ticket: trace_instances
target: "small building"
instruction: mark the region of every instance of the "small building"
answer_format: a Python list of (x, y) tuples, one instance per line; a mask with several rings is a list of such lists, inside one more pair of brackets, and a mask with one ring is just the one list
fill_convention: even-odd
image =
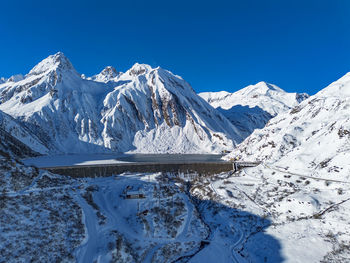
[(139, 191), (127, 191), (125, 194), (125, 199), (140, 199), (145, 198), (145, 196), (143, 192)]

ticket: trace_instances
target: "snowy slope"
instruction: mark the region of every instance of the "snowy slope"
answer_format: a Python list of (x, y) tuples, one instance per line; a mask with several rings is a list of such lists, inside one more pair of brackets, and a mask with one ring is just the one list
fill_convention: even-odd
[(74, 262), (75, 260), (73, 253), (83, 240), (85, 235), (85, 229), (82, 219), (84, 213), (72, 196), (72, 188), (78, 187), (78, 182), (71, 178), (52, 174), (45, 171), (40, 171), (34, 167), (26, 167), (13, 160), (8, 159), (0, 159), (0, 207), (1, 211), (0, 224), (0, 253), (2, 262), (49, 262), (53, 260), (63, 262)]
[[(256, 204), (272, 217), (276, 227), (270, 228), (267, 232), (279, 239), (282, 245), (282, 251), (288, 262), (349, 262), (350, 256), (350, 149), (350, 73), (344, 76), (291, 110), (281, 114), (270, 120), (267, 126), (261, 130), (257, 130), (235, 149), (227, 158), (239, 157), (243, 161), (258, 160), (264, 162), (259, 167), (247, 169), (241, 174), (245, 176), (233, 181), (236, 187), (245, 192)], [(247, 206), (248, 211), (254, 211), (257, 207), (251, 203), (251, 207)]]
[(89, 79), (83, 79), (70, 62), (62, 53), (58, 53), (45, 59), (37, 65), (20, 81), (0, 84), (0, 109), (23, 123), (28, 128), (35, 133), (51, 152), (75, 153), (80, 152), (136, 151), (141, 152), (219, 152), (225, 149), (232, 149), (235, 143), (243, 140), (238, 130), (219, 113), (200, 98), (182, 78), (160, 68), (154, 69), (147, 65), (136, 64), (124, 74), (118, 74), (113, 68), (108, 67), (93, 80)]
[(231, 156), (241, 156), (241, 158), (249, 160), (257, 159), (275, 163), (284, 167), (288, 167), (293, 170), (306, 169), (315, 174), (324, 175), (328, 177), (332, 175), (339, 179), (349, 179), (350, 165), (350, 144), (350, 115), (349, 111), (350, 103), (350, 74), (348, 74), (330, 85), (291, 110), (272, 119), (264, 129), (256, 131), (241, 144), (238, 149), (232, 152)]
[[(242, 143), (229, 157), (240, 156), (242, 160), (262, 160), (263, 164), (254, 168), (247, 168), (233, 174), (227, 173), (208, 177), (203, 176), (176, 174), (126, 174), (105, 178), (71, 178), (52, 174), (21, 165), (11, 160), (0, 160), (0, 207), (3, 214), (0, 218), (0, 253), (5, 262), (15, 258), (21, 261), (45, 261), (56, 259), (67, 261), (86, 262), (90, 260), (128, 262), (336, 262), (350, 262), (350, 173), (349, 169), (350, 135), (349, 113), (350, 103), (350, 73), (342, 78), (294, 108), (273, 118), (265, 128), (257, 130)], [(112, 123), (126, 105), (122, 97), (134, 98), (136, 110), (126, 112), (143, 116), (136, 99), (146, 92), (140, 82), (153, 73), (155, 83), (161, 79), (166, 83), (170, 81), (167, 75), (143, 65), (137, 65), (120, 80), (121, 84), (104, 98), (106, 122)], [(134, 191), (145, 194), (145, 199), (124, 199), (125, 191)], [(167, 94), (158, 83), (154, 97), (164, 103)], [(119, 101), (120, 108), (108, 107), (113, 100)], [(167, 120), (175, 125), (176, 118), (171, 116)], [(191, 98), (189, 90), (186, 99)], [(134, 83), (136, 88), (128, 88)], [(47, 242), (53, 245), (48, 248)]]
[(20, 81), (24, 79), (24, 76), (21, 74), (17, 74), (12, 76), (6, 81), (9, 82), (16, 82)]
[[(230, 154), (226, 158), (238, 158), (243, 161), (263, 161), (258, 167), (242, 169), (233, 176), (225, 175), (209, 180), (209, 187), (207, 182), (199, 182), (194, 185), (193, 193), (200, 198), (206, 198), (215, 194), (211, 198), (223, 204), (228, 204), (269, 220), (271, 225), (251, 236), (243, 231), (243, 241), (234, 249), (249, 262), (292, 262), (350, 262), (350, 125), (350, 73), (343, 77), (287, 112), (278, 114), (262, 130), (256, 130)], [(276, 243), (266, 242), (266, 234), (274, 239)]]
[[(198, 208), (200, 202), (194, 202), (184, 189), (187, 182), (178, 177), (174, 184), (173, 177), (165, 177), (160, 174), (126, 174), (104, 178), (73, 178), (53, 174), (6, 160), (0, 167), (0, 206), (2, 214), (0, 218), (0, 247), (1, 259), (6, 262), (12, 262), (14, 258), (20, 262), (48, 262), (52, 260), (68, 262), (160, 262), (169, 263), (178, 260), (185, 263), (196, 255), (208, 246), (206, 241), (214, 230), (209, 229), (208, 225), (203, 221), (201, 212)], [(228, 243), (236, 241), (237, 236), (230, 232), (224, 237), (220, 237), (224, 233), (227, 222), (222, 222), (220, 236), (215, 230), (215, 245), (220, 246), (223, 241)], [(124, 194), (129, 190), (143, 193), (144, 199), (127, 199)], [(221, 258), (231, 254), (228, 244), (226, 252)]]
[[(134, 145), (137, 151), (144, 152), (210, 152), (233, 147), (232, 141), (239, 141), (240, 137), (235, 128), (213, 108), (203, 101), (183, 79), (159, 67), (154, 69), (147, 65), (141, 64), (135, 64), (132, 68), (119, 77), (119, 82), (123, 83), (106, 96), (104, 103), (104, 116), (102, 120), (104, 127), (103, 134), (108, 147), (112, 149), (116, 148), (127, 151), (130, 144)], [(129, 133), (125, 133), (124, 127), (128, 127)]]
[(200, 93), (199, 95), (214, 107), (216, 108), (220, 107), (224, 109), (230, 109), (234, 106), (239, 105), (252, 107), (256, 106), (267, 112), (271, 115), (274, 116), (295, 106), (303, 100), (309, 96), (303, 92), (302, 94), (296, 93), (288, 93), (283, 90), (275, 85), (264, 82), (260, 82), (254, 85), (250, 85), (238, 91), (233, 93), (225, 92), (226, 91), (218, 92), (208, 92)]
[(102, 129), (99, 124), (100, 119), (100, 115), (98, 110), (105, 94), (109, 91), (105, 85), (93, 81), (83, 80), (66, 57), (61, 52), (47, 58), (34, 67), (26, 76), (24, 80), (13, 83), (7, 83), (0, 85), (0, 109), (22, 122), (32, 131), (36, 133), (41, 140), (49, 147), (50, 151), (66, 152), (75, 151), (83, 148), (88, 149), (94, 149), (104, 144), (98, 134)]
[(1, 77), (0, 80), (0, 84), (7, 82), (17, 82), (24, 79), (24, 76), (21, 74), (17, 74), (10, 77), (11, 78), (7, 78)]
[(265, 82), (260, 82), (256, 84), (248, 86), (234, 93), (230, 93), (225, 91), (217, 92), (208, 92), (200, 93), (199, 95), (215, 108), (216, 108), (236, 126), (244, 136), (245, 138), (251, 134), (254, 130), (263, 128), (270, 119), (278, 114), (286, 111), (297, 105), (309, 96), (305, 93), (301, 94), (297, 93), (288, 93), (275, 85), (269, 84)]
[(39, 154), (44, 154), (48, 152), (47, 148), (45, 146), (36, 136), (10, 116), (1, 111), (0, 112), (0, 148), (4, 155), (15, 157), (21, 157), (36, 156)]

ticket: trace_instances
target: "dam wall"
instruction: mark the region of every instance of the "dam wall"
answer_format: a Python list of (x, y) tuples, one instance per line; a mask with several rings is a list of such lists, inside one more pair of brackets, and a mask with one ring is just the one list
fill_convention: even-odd
[(159, 172), (182, 173), (196, 173), (200, 175), (208, 175), (217, 174), (222, 172), (226, 172), (233, 171), (234, 167), (233, 163), (227, 162), (209, 162), (205, 163), (130, 163), (114, 164), (88, 165), (70, 166), (50, 167), (42, 168), (56, 174), (60, 174), (77, 178), (86, 177), (106, 177), (114, 175), (121, 174), (126, 172), (135, 173), (155, 173)]

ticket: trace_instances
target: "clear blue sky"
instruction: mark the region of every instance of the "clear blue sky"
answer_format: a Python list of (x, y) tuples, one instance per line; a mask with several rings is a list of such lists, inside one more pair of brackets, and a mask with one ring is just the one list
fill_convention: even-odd
[(26, 73), (38, 62), (49, 55), (60, 51), (64, 52), (79, 72), (90, 76), (98, 72), (108, 65), (113, 65), (120, 71), (125, 71), (136, 62), (144, 63), (165, 68), (181, 76), (191, 84), (196, 91), (217, 91), (221, 90), (234, 91), (262, 80), (275, 84), (288, 91), (306, 92), (313, 94), (350, 70), (350, 0), (300, 0), (288, 1), (284, 0), (198, 1), (151, 1), (126, 0), (122, 1), (34, 1), (13, 1), (0, 1), (0, 76), (8, 77), (16, 73)]

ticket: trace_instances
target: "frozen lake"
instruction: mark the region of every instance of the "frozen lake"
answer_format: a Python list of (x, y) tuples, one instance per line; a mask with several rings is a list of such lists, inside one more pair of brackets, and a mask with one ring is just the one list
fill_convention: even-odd
[(24, 164), (28, 165), (32, 165), (36, 166), (40, 168), (47, 167), (72, 166), (85, 165), (115, 164), (130, 163), (202, 163), (221, 162), (225, 162), (220, 158), (224, 155), (210, 154), (70, 154), (66, 155), (44, 156), (32, 158), (22, 160)]

